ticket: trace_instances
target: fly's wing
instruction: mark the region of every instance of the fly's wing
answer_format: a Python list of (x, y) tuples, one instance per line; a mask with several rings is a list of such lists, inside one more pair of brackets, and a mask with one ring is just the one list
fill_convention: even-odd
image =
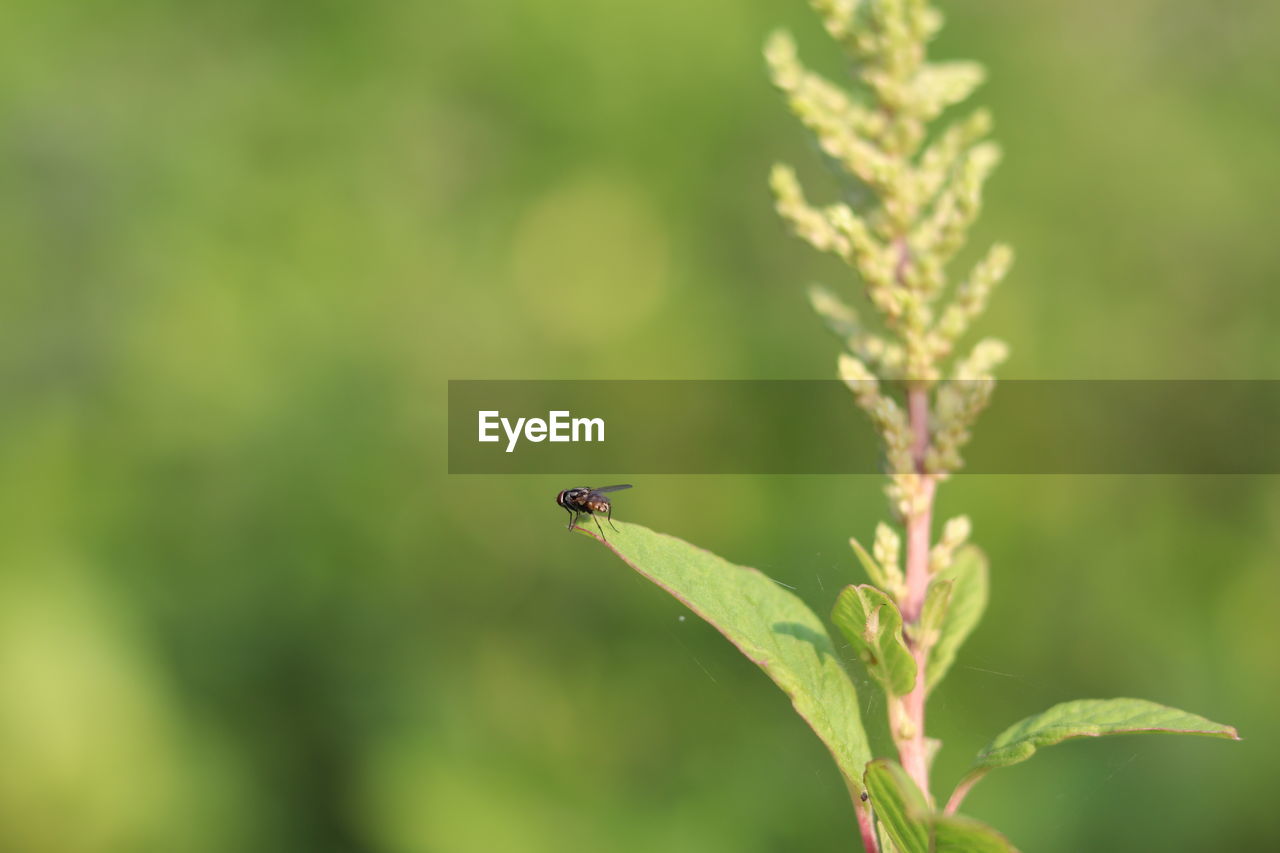
[(614, 485), (596, 488), (591, 491), (601, 493), (607, 493), (619, 491), (632, 488), (632, 484), (621, 484), (617, 485)]

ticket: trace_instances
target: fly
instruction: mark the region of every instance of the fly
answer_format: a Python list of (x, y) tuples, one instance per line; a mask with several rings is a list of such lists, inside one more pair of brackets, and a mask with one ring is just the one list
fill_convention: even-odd
[(605, 513), (612, 529), (616, 530), (611, 521), (611, 501), (605, 494), (631, 488), (632, 484), (620, 484), (597, 488), (581, 487), (559, 491), (555, 502), (570, 514), (569, 530), (572, 531), (580, 516), (585, 515), (592, 516), (603, 539), (605, 538), (595, 513)]

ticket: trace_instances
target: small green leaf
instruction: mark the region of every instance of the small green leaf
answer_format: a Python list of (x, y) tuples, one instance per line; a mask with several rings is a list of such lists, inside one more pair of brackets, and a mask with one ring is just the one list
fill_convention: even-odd
[(862, 772), (870, 755), (855, 689), (836, 655), (835, 647), (821, 620), (802, 600), (757, 570), (735, 565), (714, 554), (671, 536), (657, 533), (641, 526), (617, 521), (606, 542), (591, 531), (578, 530), (602, 542), (640, 574), (661, 587), (718, 630), (745, 655), (759, 666), (790, 698), (796, 710), (828, 748), (854, 793), (862, 792)]
[(904, 696), (914, 688), (917, 675), (917, 664), (905, 644), (902, 631), (902, 619), (898, 608), (883, 592), (869, 585), (847, 586), (839, 595), (831, 618), (857, 652), (870, 673), (893, 695)]
[(931, 582), (931, 586), (950, 581), (952, 585), (950, 599), (941, 625), (938, 639), (931, 649), (926, 666), (926, 690), (930, 692), (943, 677), (953, 662), (960, 646), (978, 624), (985, 609), (988, 595), (988, 567), (986, 555), (975, 546), (965, 546), (956, 551), (950, 567), (936, 574)]
[(1017, 853), (1016, 849), (1003, 835), (984, 823), (964, 816), (944, 816), (938, 815), (933, 818), (934, 853)]
[(902, 853), (930, 853), (930, 829), (925, 817), (931, 812), (923, 794), (900, 765), (887, 759), (878, 759), (867, 764), (864, 778), (872, 807), (879, 823)]
[(934, 579), (929, 584), (919, 623), (916, 629), (920, 641), (931, 648), (937, 642), (949, 608), (954, 581), (947, 579)]
[(1019, 763), (1031, 757), (1039, 748), (1054, 745), (1071, 738), (1149, 732), (1194, 734), (1238, 740), (1239, 736), (1234, 728), (1216, 723), (1200, 716), (1144, 700), (1119, 698), (1106, 700), (1077, 700), (1056, 705), (1040, 714), (1026, 718), (1005, 730), (977, 755), (970, 774)]

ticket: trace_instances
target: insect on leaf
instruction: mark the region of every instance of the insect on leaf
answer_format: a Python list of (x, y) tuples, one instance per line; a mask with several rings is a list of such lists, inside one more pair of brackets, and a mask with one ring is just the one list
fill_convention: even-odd
[(756, 569), (740, 566), (677, 538), (617, 520), (607, 542), (587, 530), (579, 531), (605, 545), (643, 576), (660, 586), (713, 626), (770, 677), (790, 698), (794, 707), (827, 747), (854, 793), (863, 791), (862, 772), (871, 755), (861, 720), (856, 690), (837, 657), (833, 642), (820, 619), (801, 599)]

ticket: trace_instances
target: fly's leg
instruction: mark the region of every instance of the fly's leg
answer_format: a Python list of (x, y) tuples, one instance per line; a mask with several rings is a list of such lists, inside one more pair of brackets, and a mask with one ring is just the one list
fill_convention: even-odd
[(612, 508), (611, 503), (607, 513), (607, 519), (610, 524), (611, 528), (616, 532), (616, 527), (612, 523), (611, 516)]
[(598, 519), (595, 515), (591, 515), (596, 524), (601, 536), (601, 540), (607, 541), (607, 540), (599, 523)]
[(570, 520), (567, 530), (572, 531), (577, 520), (577, 513), (570, 509), (566, 507), (566, 511), (570, 514)]

